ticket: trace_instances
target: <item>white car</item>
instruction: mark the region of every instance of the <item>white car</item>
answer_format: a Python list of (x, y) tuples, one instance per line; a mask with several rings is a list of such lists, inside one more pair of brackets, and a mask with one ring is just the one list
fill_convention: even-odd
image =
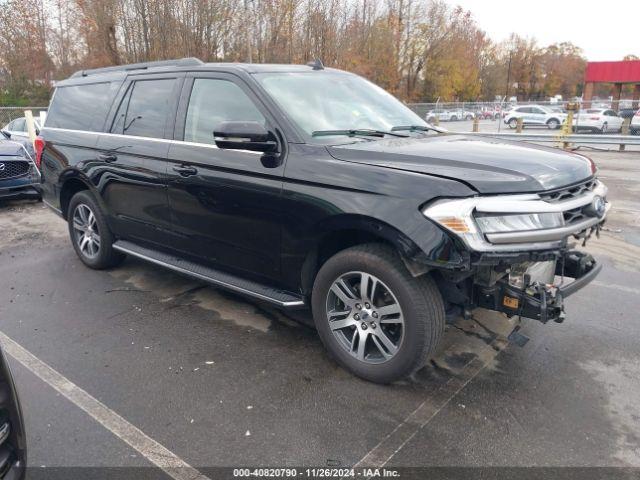
[(565, 113), (555, 111), (547, 107), (538, 105), (524, 105), (512, 109), (504, 116), (504, 121), (510, 128), (515, 129), (519, 118), (523, 118), (523, 126), (545, 126), (551, 129), (559, 129), (567, 116)]
[[(9, 135), (13, 140), (20, 141), (25, 141), (29, 140), (27, 126), (25, 117), (21, 117), (15, 119), (8, 124), (3, 127), (2, 131)], [(34, 122), (36, 130), (37, 135), (41, 127), (39, 118), (34, 118)]]
[(458, 120), (472, 120), (474, 119), (476, 114), (474, 112), (467, 110), (461, 109), (459, 109), (455, 111)]
[(630, 133), (635, 135), (636, 134), (640, 134), (640, 110), (638, 110), (632, 118), (631, 120), (630, 127)]
[(614, 110), (601, 108), (592, 108), (590, 109), (582, 110), (574, 114), (573, 122), (573, 126), (576, 131), (585, 129), (602, 133), (605, 133), (609, 131), (614, 131), (616, 132), (621, 130), (624, 119), (617, 114)]
[(425, 120), (431, 124), (435, 119), (436, 115), (439, 121), (456, 121), (461, 119), (460, 114), (456, 111), (440, 110), (436, 111), (432, 110), (427, 112), (425, 116)]

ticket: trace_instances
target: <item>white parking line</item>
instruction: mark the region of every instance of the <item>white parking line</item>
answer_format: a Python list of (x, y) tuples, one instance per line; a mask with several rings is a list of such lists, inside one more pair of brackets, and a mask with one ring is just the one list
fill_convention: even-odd
[(172, 452), (137, 428), (105, 405), (31, 353), (1, 331), (0, 338), (5, 352), (54, 389), (84, 411), (105, 428), (136, 450), (148, 460), (176, 480), (210, 480)]
[(454, 377), (422, 403), (360, 460), (355, 464), (353, 468), (370, 467), (384, 467), (394, 456), (452, 400), (467, 384), (481, 372), (485, 365), (482, 361), (474, 358), (464, 369), (460, 376)]

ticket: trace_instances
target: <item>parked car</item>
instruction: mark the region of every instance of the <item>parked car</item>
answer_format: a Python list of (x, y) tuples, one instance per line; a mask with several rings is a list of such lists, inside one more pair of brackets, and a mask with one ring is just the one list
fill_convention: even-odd
[(585, 129), (602, 133), (606, 133), (610, 131), (619, 131), (621, 130), (624, 119), (617, 115), (615, 111), (610, 109), (589, 109), (585, 110), (581, 110), (574, 115), (573, 122), (573, 128), (577, 131)]
[[(29, 139), (28, 134), (26, 118), (25, 117), (21, 117), (13, 120), (2, 128), (2, 131), (9, 134), (13, 139)], [(34, 122), (36, 131), (36, 134), (38, 134), (41, 127), (39, 118), (34, 118)]]
[[(571, 249), (566, 240), (575, 236), (586, 241), (604, 222), (609, 206), (606, 186), (597, 179), (595, 163), (582, 155), (540, 146), (451, 134), (429, 124), (385, 91), (356, 75), (322, 66), (217, 64), (188, 59), (82, 71), (59, 83), (35, 149), (43, 172), (44, 201), (67, 221), (71, 242), (81, 262), (93, 269), (116, 267), (127, 254), (283, 308), (310, 308), (321, 340), (338, 363), (365, 379), (386, 384), (421, 368), (439, 343), (446, 319), (479, 307), (547, 322), (564, 320), (563, 300), (592, 280), (602, 267), (587, 252)], [(555, 274), (576, 280), (554, 285)]]
[(456, 121), (462, 118), (457, 111), (444, 110), (434, 111), (436, 110), (431, 110), (425, 115), (425, 119), (430, 123), (434, 123), (436, 116), (439, 121)]
[(633, 134), (640, 134), (640, 110), (638, 110), (632, 118), (631, 120), (630, 127), (630, 133)]
[[(33, 143), (28, 134), (26, 119), (24, 116), (13, 120), (2, 128), (1, 132), (6, 138), (10, 138), (11, 140), (22, 144), (33, 158), (35, 151), (34, 153)], [(41, 127), (39, 118), (34, 118), (35, 133), (38, 134)]]
[(499, 120), (501, 117), (501, 111), (498, 107), (493, 109), (486, 109), (481, 111), (478, 115), (480, 119), (484, 119)]
[(9, 364), (1, 346), (0, 349), (0, 479), (23, 480), (26, 475), (27, 450), (25, 430), (21, 405)]
[(638, 107), (631, 107), (627, 108), (623, 108), (619, 110), (618, 115), (619, 116), (624, 119), (628, 118), (632, 118), (639, 110)]
[(550, 129), (558, 129), (566, 118), (566, 114), (560, 112), (556, 112), (547, 107), (538, 105), (526, 105), (514, 108), (507, 113), (504, 118), (504, 123), (508, 125), (510, 128), (515, 129), (519, 118), (523, 118), (523, 126), (546, 126)]
[(5, 139), (0, 141), (0, 200), (26, 198), (41, 199), (40, 173), (36, 165), (33, 158), (22, 143)]
[(466, 121), (473, 120), (475, 117), (476, 113), (468, 110), (460, 109), (455, 111), (455, 112), (457, 119), (464, 120), (468, 120)]

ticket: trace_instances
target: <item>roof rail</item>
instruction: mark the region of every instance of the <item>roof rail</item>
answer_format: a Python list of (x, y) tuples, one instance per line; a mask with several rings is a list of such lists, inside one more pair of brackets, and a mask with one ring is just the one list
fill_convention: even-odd
[(193, 57), (179, 59), (155, 61), (146, 62), (124, 65), (113, 66), (86, 70), (81, 70), (74, 73), (70, 78), (84, 77), (97, 74), (116, 72), (123, 72), (135, 70), (141, 70), (158, 67), (170, 67), (172, 66), (179, 67), (198, 66), (204, 64), (200, 59)]

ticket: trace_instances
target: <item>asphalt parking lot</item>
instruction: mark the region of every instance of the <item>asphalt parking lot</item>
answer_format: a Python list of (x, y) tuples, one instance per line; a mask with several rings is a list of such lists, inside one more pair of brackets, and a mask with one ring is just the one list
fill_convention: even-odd
[[(567, 320), (562, 324), (544, 325), (524, 319), (522, 331), (531, 340), (522, 347), (508, 342), (505, 337), (517, 320), (480, 310), (474, 319), (448, 326), (443, 345), (431, 363), (409, 380), (389, 386), (370, 384), (348, 374), (327, 357), (314, 331), (281, 312), (132, 259), (112, 271), (90, 271), (79, 262), (67, 238), (66, 224), (39, 202), (6, 202), (0, 205), (0, 340), (8, 353), (23, 405), (31, 467), (152, 466), (150, 454), (168, 455), (163, 446), (179, 463), (201, 469), (218, 466), (587, 466), (640, 467), (640, 322), (640, 153), (591, 153), (600, 168), (600, 177), (608, 184), (613, 208), (605, 232), (586, 246), (606, 265), (596, 281), (567, 300)], [(107, 410), (97, 416), (96, 406), (74, 393), (85, 392)]]

